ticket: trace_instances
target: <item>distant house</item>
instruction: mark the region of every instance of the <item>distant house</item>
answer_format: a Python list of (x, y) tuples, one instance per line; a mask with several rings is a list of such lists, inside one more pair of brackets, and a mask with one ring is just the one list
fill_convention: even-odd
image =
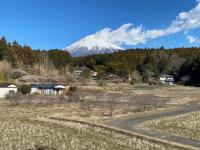
[(32, 94), (48, 95), (59, 95), (64, 94), (65, 88), (66, 87), (60, 84), (32, 84), (31, 93)]
[(97, 76), (98, 76), (98, 72), (92, 71), (91, 70), (90, 75), (91, 80), (96, 80)]
[(88, 71), (90, 79), (95, 80), (98, 74), (98, 72), (96, 72), (84, 66), (82, 67), (77, 66), (75, 67), (74, 67), (73, 71), (73, 75), (78, 79), (82, 77), (83, 75), (84, 70), (87, 69), (89, 70), (89, 73)]
[(165, 75), (161, 75), (160, 78), (160, 82), (164, 84), (166, 84), (173, 85), (175, 80), (174, 81), (174, 77), (173, 76), (164, 74)]
[(1, 83), (0, 86), (0, 98), (5, 98), (5, 97), (7, 94), (17, 92), (18, 88), (18, 86), (12, 83)]
[(82, 77), (82, 73), (85, 68), (86, 67), (81, 67), (77, 66), (75, 67), (74, 67), (73, 71), (73, 75), (77, 78), (78, 78)]

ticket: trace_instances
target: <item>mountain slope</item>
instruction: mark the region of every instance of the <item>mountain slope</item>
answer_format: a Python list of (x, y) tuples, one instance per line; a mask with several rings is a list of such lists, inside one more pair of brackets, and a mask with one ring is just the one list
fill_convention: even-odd
[(109, 43), (100, 39), (99, 39), (94, 36), (90, 35), (91, 36), (88, 36), (71, 45), (66, 48), (63, 49), (66, 50), (74, 57), (80, 56), (84, 56), (96, 54), (112, 53), (119, 50), (124, 50), (124, 49), (118, 46), (111, 43)]

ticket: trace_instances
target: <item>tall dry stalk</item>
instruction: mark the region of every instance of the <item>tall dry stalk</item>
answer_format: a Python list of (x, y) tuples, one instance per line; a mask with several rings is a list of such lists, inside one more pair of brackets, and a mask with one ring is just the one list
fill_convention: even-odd
[(5, 81), (9, 81), (11, 78), (11, 73), (12, 67), (10, 63), (8, 61), (4, 60), (2, 61), (0, 61), (0, 72), (2, 79), (0, 80)]

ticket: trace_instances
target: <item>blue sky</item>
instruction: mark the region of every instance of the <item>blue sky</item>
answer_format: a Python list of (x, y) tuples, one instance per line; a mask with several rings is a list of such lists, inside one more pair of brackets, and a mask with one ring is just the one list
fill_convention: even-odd
[[(170, 25), (171, 26), (173, 20), (180, 21), (192, 18), (190, 17), (177, 19), (177, 16), (182, 12), (188, 12), (196, 7), (199, 3), (194, 0), (0, 0), (1, 8), (0, 19), (1, 17), (0, 28), (0, 36), (5, 36), (10, 41), (16, 40), (21, 44), (26, 44), (35, 49), (44, 49), (63, 48), (86, 36), (100, 31), (105, 28), (110, 28), (108, 32), (109, 36), (104, 39), (105, 40), (112, 36), (111, 32), (114, 31), (120, 27), (124, 30), (123, 33), (128, 33), (128, 34), (132, 40), (122, 39), (122, 34), (117, 32), (115, 35), (118, 39), (109, 40), (109, 42), (113, 43), (126, 48), (133, 47), (158, 47), (162, 46), (167, 47), (181, 47), (200, 46), (200, 41), (198, 36), (200, 32), (200, 25), (196, 25), (193, 29), (190, 24), (190, 28), (180, 26), (180, 31), (171, 31)], [(134, 24), (125, 29), (121, 26), (128, 23)], [(133, 35), (131, 31), (136, 29), (142, 30)], [(152, 36), (152, 30), (160, 33)], [(197, 20), (199, 21), (200, 16), (197, 14)], [(135, 37), (140, 39), (135, 41)], [(141, 36), (141, 33), (143, 36), (145, 32), (145, 37)], [(189, 15), (193, 15), (196, 13), (192, 13)], [(170, 28), (170, 32), (166, 29)]]

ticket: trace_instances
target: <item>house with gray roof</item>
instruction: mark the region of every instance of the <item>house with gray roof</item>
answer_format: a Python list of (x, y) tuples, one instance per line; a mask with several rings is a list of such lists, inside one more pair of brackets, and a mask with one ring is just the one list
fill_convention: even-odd
[(66, 87), (64, 85), (58, 84), (32, 84), (31, 93), (32, 94), (47, 95), (60, 95), (64, 94)]

